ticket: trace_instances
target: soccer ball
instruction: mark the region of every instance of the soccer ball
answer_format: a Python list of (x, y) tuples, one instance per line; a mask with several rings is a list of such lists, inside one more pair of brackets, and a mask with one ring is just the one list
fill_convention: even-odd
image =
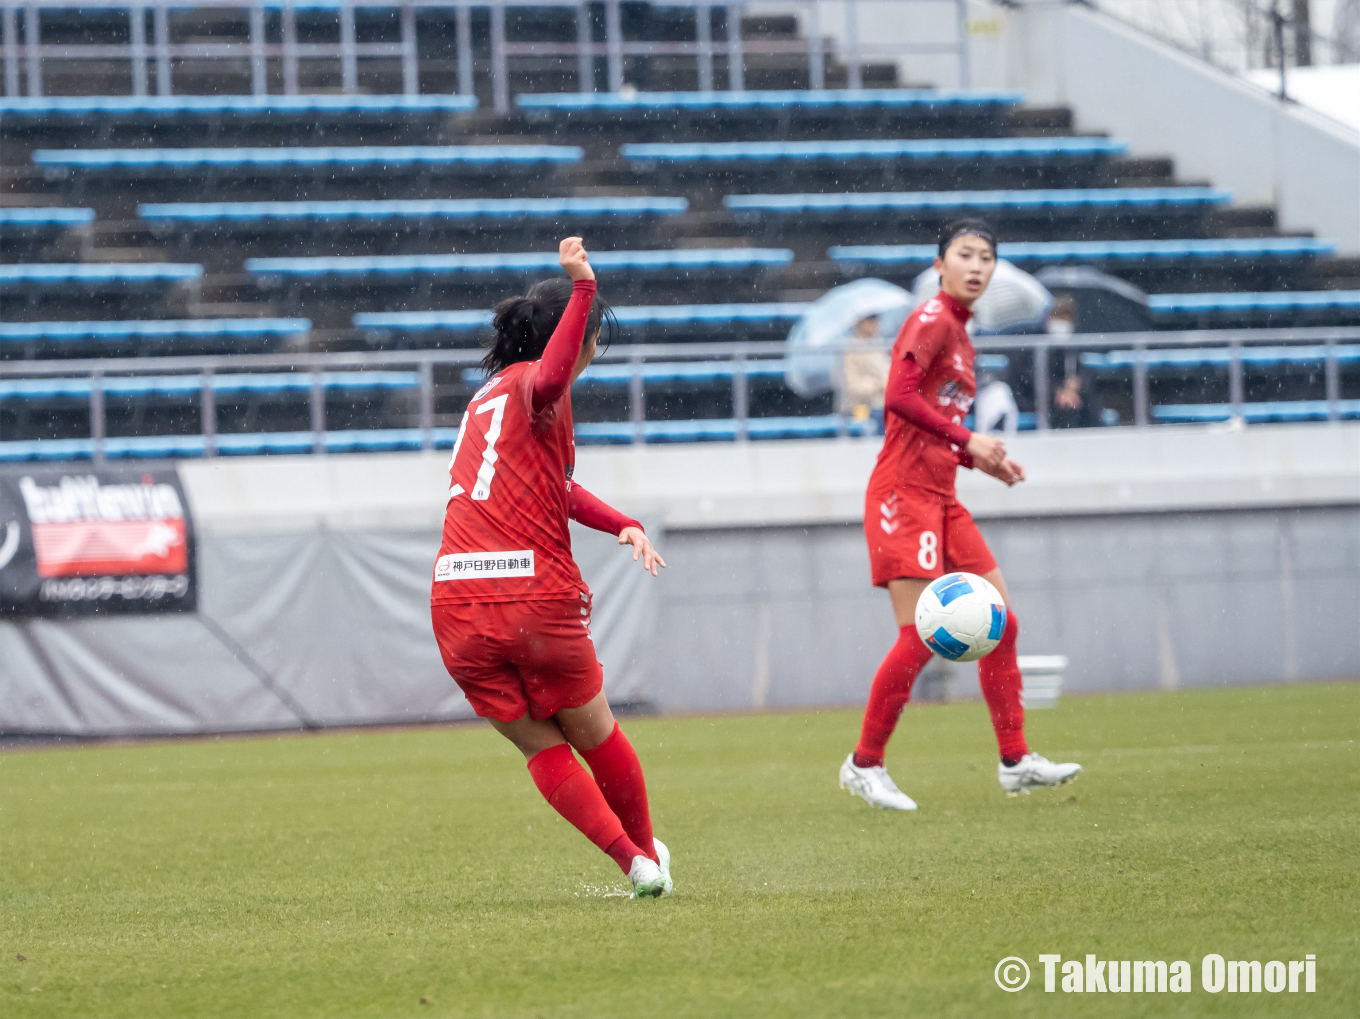
[(967, 573), (950, 573), (932, 582), (921, 594), (915, 612), (915, 624), (922, 641), (935, 653), (948, 660), (962, 662), (974, 661), (990, 653), (999, 643), (1005, 629), (1007, 614), (1005, 603), (997, 589), (982, 577)]

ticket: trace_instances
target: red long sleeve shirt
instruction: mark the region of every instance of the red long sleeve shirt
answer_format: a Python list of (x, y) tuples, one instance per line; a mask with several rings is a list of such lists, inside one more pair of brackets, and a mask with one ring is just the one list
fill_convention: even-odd
[(973, 468), (972, 456), (965, 450), (973, 432), (960, 424), (955, 424), (931, 407), (921, 392), (921, 386), (926, 373), (916, 362), (912, 354), (892, 362), (885, 397), (885, 410), (898, 415), (910, 423), (949, 443), (958, 447), (956, 454), (960, 466)]
[(585, 526), (617, 536), (627, 527), (635, 527), (643, 529), (640, 523), (608, 505), (575, 482), (570, 490), (568, 514), (570, 518)]
[(553, 334), (543, 352), (533, 388), (533, 411), (538, 412), (559, 398), (570, 387), (572, 371), (579, 357), (585, 338), (585, 331), (597, 287), (595, 280), (576, 280), (573, 285), (573, 293)]
[(973, 366), (974, 351), (965, 328), (970, 312), (961, 303), (942, 291), (910, 313), (893, 347), (889, 381), (885, 395), (886, 435), (870, 484), (872, 489), (919, 489), (952, 499), (957, 466), (972, 466), (972, 460), (965, 450), (972, 433), (961, 425), (977, 391)]

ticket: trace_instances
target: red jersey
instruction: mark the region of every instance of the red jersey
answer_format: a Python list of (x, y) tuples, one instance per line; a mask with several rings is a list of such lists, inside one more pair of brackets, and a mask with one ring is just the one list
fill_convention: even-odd
[[(893, 361), (911, 356), (925, 373), (919, 390), (928, 403), (954, 424), (961, 424), (976, 396), (976, 377), (974, 371), (974, 349), (964, 326), (972, 313), (943, 290), (909, 315), (893, 345)], [(922, 489), (952, 498), (955, 491), (955, 477), (959, 461), (956, 447), (894, 414), (886, 414), (886, 436), (869, 483), (870, 492), (905, 487)]]
[(541, 361), (515, 363), (487, 381), (472, 398), (463, 417), (450, 462), (450, 488), (440, 553), (434, 569), (431, 604), (466, 604), (588, 597), (588, 591), (573, 558), (568, 527), (569, 496), (575, 456), (570, 390), (535, 414), (533, 392)]

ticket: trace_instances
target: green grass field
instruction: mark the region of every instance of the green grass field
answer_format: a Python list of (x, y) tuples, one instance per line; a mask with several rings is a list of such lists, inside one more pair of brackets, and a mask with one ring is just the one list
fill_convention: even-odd
[[(889, 756), (896, 779), (923, 807), (916, 816), (879, 814), (836, 788), (836, 769), (858, 730), (853, 711), (625, 722), (648, 771), (658, 832), (674, 849), (675, 897), (641, 903), (603, 894), (626, 886), (618, 870), (545, 805), (512, 748), (487, 728), (467, 727), (26, 751), (0, 755), (0, 1016), (32, 1016), (1353, 1016), (1360, 1013), (1360, 684), (1064, 699), (1056, 710), (1031, 714), (1030, 740), (1049, 755), (1084, 762), (1082, 780), (1061, 790), (1008, 800), (999, 791), (986, 712), (978, 702), (909, 709)], [(1036, 957), (1041, 953), (1191, 961), (1195, 991), (1185, 995), (1044, 994)], [(1260, 961), (1317, 955), (1316, 994), (1208, 994), (1200, 988), (1200, 960), (1207, 952)], [(997, 989), (992, 968), (1010, 954), (1028, 959), (1036, 978), (1019, 994)]]

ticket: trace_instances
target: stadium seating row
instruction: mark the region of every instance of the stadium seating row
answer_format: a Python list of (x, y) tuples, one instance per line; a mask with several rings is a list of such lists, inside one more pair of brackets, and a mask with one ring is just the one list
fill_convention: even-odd
[[(1303, 237), (1260, 237), (1256, 238), (1031, 242), (1011, 242), (1004, 245), (1004, 258), (1017, 263), (1044, 263), (1152, 260), (1181, 260), (1194, 261), (1308, 257), (1334, 253), (1335, 245), (1329, 241)], [(836, 262), (874, 264), (927, 264), (936, 256), (935, 245), (875, 245), (835, 246), (828, 250), (829, 257)]]
[[(666, 324), (687, 325), (697, 324), (724, 325), (782, 322), (792, 323), (805, 312), (808, 305), (802, 301), (740, 304), (621, 306), (612, 308), (621, 326)], [(363, 329), (380, 329), (410, 332), (428, 331), (467, 332), (481, 331), (491, 324), (491, 311), (471, 310), (467, 311), (435, 311), (358, 313), (352, 317), (355, 327)]]
[[(263, 276), (295, 277), (358, 276), (373, 274), (392, 275), (438, 275), (535, 270), (552, 272), (558, 265), (558, 254), (542, 251), (489, 254), (421, 255), (358, 257), (269, 258), (248, 259), (245, 264), (247, 272)], [(728, 248), (704, 249), (678, 249), (593, 252), (591, 262), (601, 268), (653, 271), (786, 265), (793, 261), (794, 253), (790, 249)]]
[(311, 330), (311, 323), (308, 319), (284, 318), (233, 318), (227, 319), (88, 321), (24, 322), (0, 322), (0, 343), (53, 342), (103, 340), (112, 341), (183, 338), (188, 337), (279, 337), (304, 335)]
[[(150, 220), (179, 220), (230, 223), (269, 220), (360, 220), (509, 219), (519, 217), (581, 217), (678, 215), (688, 210), (690, 202), (682, 197), (597, 197), (489, 199), (152, 203), (138, 205), (138, 216)], [(723, 205), (733, 211), (800, 215), (889, 210), (1025, 210), (1096, 209), (1110, 210), (1223, 205), (1231, 200), (1230, 192), (1208, 188), (1185, 187), (1177, 188), (1113, 188), (827, 194), (725, 195)], [(62, 213), (93, 210), (53, 210), (21, 211)], [(82, 221), (53, 216), (52, 221)]]
[[(924, 89), (864, 89), (856, 90), (792, 90), (601, 93), (550, 93), (518, 95), (514, 104), (523, 111), (606, 111), (612, 114), (629, 111), (686, 110), (909, 108), (930, 109), (1019, 106), (1024, 95), (1011, 91), (955, 91)], [(346, 116), (358, 113), (463, 112), (477, 109), (477, 98), (469, 95), (291, 95), (57, 96), (0, 98), (0, 116), (39, 118), (60, 115), (82, 117), (104, 114), (175, 116), (234, 114), (329, 114)]]
[(91, 285), (142, 283), (181, 283), (200, 279), (203, 275), (203, 266), (195, 264), (157, 263), (31, 263), (0, 265), (0, 288), (11, 287), (17, 284), (41, 284), (52, 285), (76, 283)]
[[(197, 395), (203, 391), (207, 376), (196, 374), (179, 375), (108, 377), (101, 379), (101, 388), (108, 395), (135, 397), (176, 397)], [(218, 394), (253, 393), (283, 394), (311, 391), (313, 378), (305, 372), (213, 374), (210, 387)], [(92, 378), (38, 378), (0, 379), (0, 400), (50, 400), (56, 398), (88, 399), (93, 387)], [(419, 373), (406, 371), (332, 371), (323, 373), (320, 380), (322, 388), (328, 391), (388, 390), (413, 389), (420, 385)]]
[(874, 159), (943, 159), (970, 160), (1036, 157), (1099, 158), (1127, 152), (1127, 143), (1098, 137), (1017, 137), (1013, 138), (951, 139), (874, 139), (794, 142), (664, 143), (641, 143), (620, 145), (620, 155), (627, 160), (678, 163), (814, 160), (843, 161)]
[(954, 107), (1014, 107), (1023, 102), (1023, 94), (1016, 91), (904, 89), (825, 90), (751, 90), (713, 91), (536, 93), (518, 95), (514, 102), (521, 110), (570, 111), (592, 110), (615, 114), (632, 110), (671, 110), (692, 109), (715, 110), (770, 108), (824, 109), (838, 110), (855, 107), (908, 107), (934, 109)]
[[(1235, 351), (1224, 347), (1176, 349), (1161, 349), (1149, 351), (1117, 350), (1105, 352), (1083, 352), (1080, 359), (1083, 366), (1097, 372), (1127, 369), (1140, 362), (1148, 366), (1163, 369), (1178, 369), (1208, 367), (1227, 367), (1235, 357), (1241, 364), (1276, 366), (1294, 364), (1322, 363), (1330, 351), (1326, 345), (1309, 345), (1279, 345), (1245, 346)], [(1329, 349), (1337, 363), (1360, 364), (1360, 345), (1336, 344)]]
[[(232, 345), (225, 349), (240, 349), (302, 336), (311, 331), (312, 323), (306, 318), (203, 319), (0, 322), (0, 349), (40, 344), (57, 349), (64, 345), (119, 345), (133, 341), (163, 343), (169, 352), (216, 339)], [(624, 305), (613, 308), (621, 327), (713, 328), (755, 326), (788, 328), (807, 311), (807, 302), (732, 303), (728, 304)], [(1360, 309), (1360, 290), (1286, 293), (1153, 295), (1149, 298), (1154, 314), (1168, 314), (1187, 309), (1210, 311), (1219, 309), (1339, 307)], [(395, 312), (361, 312), (353, 315), (353, 326), (359, 330), (417, 334), (426, 333), (474, 334), (483, 332), (491, 324), (492, 312), (478, 309)], [(1186, 363), (1200, 353), (1193, 350), (1147, 352), (1147, 364)], [(1094, 369), (1126, 365), (1121, 359), (1132, 352), (1088, 354), (1087, 366)], [(1250, 347), (1243, 350), (1254, 358), (1270, 360), (1262, 351), (1279, 349), (1306, 360), (1322, 348), (1305, 347), (1271, 348)]]
[(30, 227), (42, 227), (52, 225), (64, 227), (92, 223), (95, 218), (95, 210), (90, 208), (40, 207), (18, 207), (16, 208), (0, 208), (0, 229), (10, 229)]
[[(1288, 401), (1266, 401), (1241, 404), (1236, 410), (1247, 423), (1273, 423), (1329, 420), (1330, 414), (1329, 403), (1324, 400), (1292, 400)], [(1216, 403), (1212, 404), (1170, 404), (1153, 406), (1152, 413), (1154, 420), (1165, 423), (1213, 423), (1231, 420), (1235, 412), (1231, 404)], [(1360, 400), (1349, 399), (1337, 401), (1338, 418), (1342, 420), (1360, 420)]]
[(1232, 193), (1218, 189), (1201, 187), (1147, 188), (1014, 189), (987, 191), (971, 191), (816, 194), (772, 194), (730, 195), (723, 198), (724, 207), (734, 211), (786, 214), (804, 216), (811, 214), (893, 210), (1001, 210), (1034, 209), (1050, 212), (1055, 210), (1096, 208), (1114, 210), (1122, 208), (1223, 205), (1231, 201)]
[(689, 209), (688, 199), (675, 197), (601, 197), (597, 198), (448, 199), (438, 200), (295, 201), (265, 202), (155, 203), (138, 205), (139, 217), (157, 221), (256, 222), (264, 220), (311, 221), (336, 220), (348, 225), (352, 221), (475, 219), (634, 217), (677, 215)]
[(390, 114), (473, 111), (479, 105), (475, 96), (453, 95), (358, 95), (315, 94), (311, 95), (282, 95), (62, 96), (0, 96), (0, 117), (42, 119), (58, 116), (86, 119), (102, 115), (148, 115), (156, 117), (174, 117), (216, 115), (292, 115), (305, 116), (328, 115), (346, 117), (367, 113)]
[[(595, 364), (582, 377), (582, 383), (609, 386), (627, 385), (635, 376), (650, 384), (728, 382), (739, 373), (750, 379), (782, 379), (789, 367), (782, 358), (748, 360), (739, 366), (731, 361), (651, 362), (635, 366), (624, 363)], [(1235, 354), (1226, 347), (1139, 351), (1082, 352), (1081, 365), (1098, 373), (1125, 370), (1140, 362), (1150, 368), (1178, 370), (1188, 368), (1227, 367)], [(164, 397), (191, 396), (200, 393), (207, 379), (201, 374), (104, 378), (100, 384), (106, 394), (131, 397)], [(314, 386), (310, 373), (256, 373), (216, 374), (211, 377), (212, 388), (219, 394), (307, 392)], [(90, 378), (37, 378), (0, 381), (0, 400), (50, 400), (56, 398), (88, 398), (93, 387)], [(319, 380), (326, 391), (409, 390), (420, 385), (417, 371), (325, 371)], [(1243, 365), (1263, 366), (1320, 363), (1329, 355), (1324, 345), (1244, 347), (1235, 353)], [(1339, 364), (1360, 364), (1360, 344), (1338, 344), (1329, 351)], [(1003, 371), (1010, 361), (1005, 355), (979, 354), (978, 366), (986, 370)], [(464, 382), (475, 386), (485, 377), (479, 368), (466, 368), (463, 373)]]
[(367, 167), (422, 166), (536, 166), (546, 163), (572, 163), (581, 161), (585, 150), (576, 146), (544, 145), (485, 145), (339, 146), (234, 147), (169, 149), (163, 148), (33, 150), (32, 161), (36, 166), (92, 169), (133, 168), (141, 170), (223, 168)]
[[(628, 422), (577, 423), (576, 434), (578, 444), (627, 444), (635, 441), (640, 431), (644, 442), (732, 441), (744, 436), (753, 440), (826, 437), (870, 434), (873, 424), (867, 421), (852, 421), (836, 415), (751, 418), (744, 424), (732, 419), (642, 422), (640, 427)], [(425, 442), (421, 429), (365, 429), (325, 431), (319, 438), (314, 432), (218, 433), (212, 441), (218, 455), (298, 454), (319, 450), (330, 453), (419, 450)], [(115, 459), (150, 459), (206, 456), (209, 441), (202, 435), (108, 437), (103, 443), (103, 455)], [(93, 439), (0, 440), (0, 462), (81, 460), (93, 457), (95, 446)], [(1326, 400), (1247, 403), (1238, 408), (1244, 420), (1254, 423), (1328, 420), (1330, 413)], [(1207, 423), (1228, 421), (1235, 411), (1229, 404), (1154, 405), (1153, 419), (1166, 423)], [(1336, 407), (1340, 419), (1360, 420), (1360, 400), (1341, 400)], [(435, 428), (432, 436), (435, 449), (451, 449), (457, 429)], [(1033, 427), (1033, 415), (1022, 415), (1021, 427)]]
[(1157, 294), (1148, 296), (1149, 305), (1154, 315), (1198, 311), (1299, 310), (1325, 308), (1360, 308), (1360, 290), (1333, 290), (1329, 291), (1300, 291), (1290, 292)]
[[(744, 430), (745, 437), (755, 440), (826, 437), (867, 434), (873, 425), (825, 415), (821, 416), (788, 416), (750, 419)], [(206, 456), (208, 440), (202, 435), (108, 437), (103, 444), (103, 455), (113, 459), (147, 459)], [(325, 431), (320, 438), (320, 451), (332, 453), (416, 450), (422, 448), (425, 436), (421, 429), (362, 429)], [(214, 438), (214, 451), (220, 455), (259, 455), (309, 453), (318, 449), (316, 432), (218, 433)], [(732, 441), (744, 433), (739, 423), (729, 419), (684, 421), (648, 421), (641, 424), (645, 442)], [(93, 439), (0, 440), (0, 462), (81, 460), (93, 457), (95, 445)], [(636, 427), (628, 422), (577, 423), (576, 436), (579, 444), (626, 444), (635, 441)], [(435, 428), (432, 437), (435, 449), (451, 449), (458, 430), (451, 428)]]
[[(1335, 249), (1331, 242), (1305, 238), (1268, 237), (1179, 240), (1061, 242), (1018, 242), (1005, 245), (1004, 256), (1018, 263), (1044, 263), (1150, 260), (1177, 260), (1190, 261), (1304, 257), (1330, 253)], [(556, 265), (556, 255), (539, 252), (452, 255), (290, 258), (257, 258), (246, 261), (246, 271), (257, 274), (315, 276), (378, 274), (439, 274), (547, 269)], [(695, 249), (596, 252), (591, 258), (597, 265), (616, 269), (655, 270), (717, 266), (766, 266), (792, 263), (795, 254), (789, 249), (743, 248)], [(833, 246), (827, 254), (836, 262), (929, 264), (937, 254), (934, 245)]]

